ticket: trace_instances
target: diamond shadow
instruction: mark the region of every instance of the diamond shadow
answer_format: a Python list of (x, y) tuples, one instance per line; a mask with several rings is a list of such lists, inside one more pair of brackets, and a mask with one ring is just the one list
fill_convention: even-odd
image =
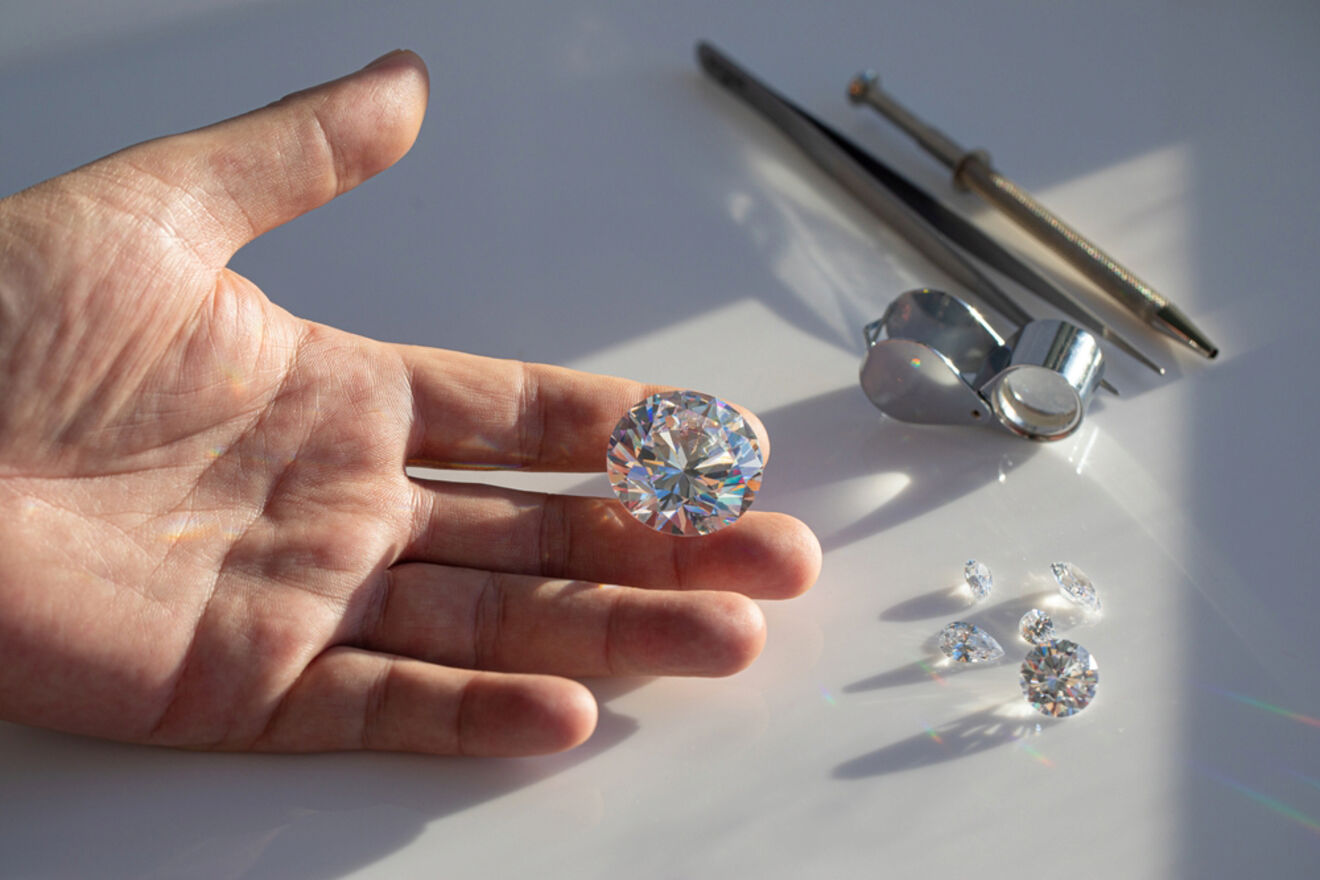
[(904, 601), (887, 609), (880, 614), (880, 619), (886, 621), (908, 622), (955, 615), (967, 609), (972, 605), (967, 596), (967, 588), (963, 586), (954, 586), (935, 590)]
[(1018, 704), (1010, 703), (979, 711), (849, 760), (835, 767), (831, 776), (843, 780), (856, 780), (916, 769), (968, 756), (1020, 741), (1036, 732), (1038, 726), (1042, 729), (1058, 723), (1057, 719), (1017, 717), (1007, 707), (1016, 708)]
[(994, 663), (970, 664), (966, 663), (947, 663), (933, 659), (917, 661), (843, 686), (840, 690), (844, 693), (856, 693), (915, 684), (930, 681), (937, 681), (976, 668), (988, 668), (998, 664)]

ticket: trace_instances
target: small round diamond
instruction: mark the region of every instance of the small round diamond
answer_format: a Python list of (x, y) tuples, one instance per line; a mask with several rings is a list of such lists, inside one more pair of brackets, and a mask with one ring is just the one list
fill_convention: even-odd
[(970, 560), (965, 563), (963, 573), (964, 579), (971, 591), (976, 601), (982, 601), (989, 597), (993, 589), (993, 578), (989, 568), (984, 564), (974, 560)]
[(1047, 613), (1039, 609), (1031, 609), (1022, 616), (1019, 623), (1019, 630), (1023, 639), (1032, 645), (1041, 645), (1055, 638), (1056, 633), (1053, 621)]
[(939, 637), (939, 647), (946, 656), (957, 662), (970, 663), (991, 662), (1004, 656), (1004, 649), (989, 633), (980, 627), (966, 622), (956, 621), (945, 626), (941, 631)]
[(723, 401), (695, 391), (674, 391), (650, 396), (630, 409), (612, 432), (607, 453), (607, 470), (613, 489), (626, 510), (643, 523), (659, 531), (682, 536), (706, 535), (733, 523), (750, 507), (761, 481), (764, 464), (757, 437), (741, 414)]
[(1098, 680), (1098, 670), (1095, 660), (1085, 648), (1067, 639), (1053, 639), (1030, 650), (1021, 666), (1021, 688), (1028, 703), (1039, 712), (1056, 717), (1069, 717), (1087, 707), (1094, 697)]

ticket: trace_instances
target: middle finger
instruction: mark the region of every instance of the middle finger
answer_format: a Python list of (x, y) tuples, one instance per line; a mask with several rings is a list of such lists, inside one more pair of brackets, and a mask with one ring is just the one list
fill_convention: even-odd
[(403, 559), (495, 571), (653, 588), (733, 590), (755, 598), (790, 598), (811, 586), (819, 569), (820, 549), (813, 533), (800, 521), (782, 514), (753, 512), (743, 516), (736, 524), (699, 539), (662, 534), (637, 522), (614, 501), (598, 498), (537, 493), (479, 484), (414, 480), (415, 521)]

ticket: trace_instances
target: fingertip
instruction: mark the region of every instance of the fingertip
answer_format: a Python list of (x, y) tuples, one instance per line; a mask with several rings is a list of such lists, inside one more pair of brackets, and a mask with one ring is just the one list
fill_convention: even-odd
[(397, 48), (379, 56), (363, 66), (361, 70), (371, 70), (384, 68), (397, 65), (406, 65), (412, 67), (419, 65), (425, 70), (425, 63), (416, 52), (402, 48)]
[(371, 80), (372, 103), (377, 107), (377, 118), (373, 127), (374, 139), (368, 176), (391, 166), (410, 150), (420, 132), (429, 99), (429, 71), (423, 59), (411, 50), (397, 49), (379, 57), (350, 77)]
[(470, 755), (496, 757), (526, 756), (559, 752), (575, 747), (590, 737), (597, 723), (598, 709), (594, 697), (586, 687), (569, 679), (537, 675), (478, 676), (468, 685), (469, 691), (464, 708), (462, 753)]
[(624, 588), (623, 600), (614, 602), (604, 649), (607, 665), (599, 674), (620, 675), (668, 675), (714, 677), (731, 675), (747, 667), (761, 652), (765, 639), (765, 619), (759, 607), (745, 595), (721, 590), (653, 591)]
[(564, 683), (560, 698), (562, 709), (558, 717), (562, 720), (557, 729), (559, 735), (557, 747), (552, 751), (561, 751), (573, 748), (585, 742), (594, 733), (599, 717), (599, 707), (593, 694), (581, 683), (567, 679), (558, 679)]
[(762, 512), (745, 518), (743, 522), (729, 530), (727, 539), (720, 547), (719, 570), (727, 572), (734, 589), (759, 599), (787, 599), (801, 595), (814, 584), (820, 572), (822, 553), (818, 539), (807, 525), (794, 517), (775, 512)]
[(764, 614), (755, 602), (740, 593), (717, 592), (710, 594), (716, 612), (709, 617), (707, 639), (712, 648), (707, 669), (703, 674), (716, 677), (732, 675), (748, 667), (762, 652), (766, 638), (766, 623)]
[(815, 584), (819, 576), (823, 561), (823, 552), (818, 539), (809, 526), (794, 517), (777, 514), (782, 523), (778, 533), (781, 544), (781, 554), (785, 562), (782, 572), (781, 592), (774, 598), (791, 598), (803, 594)]

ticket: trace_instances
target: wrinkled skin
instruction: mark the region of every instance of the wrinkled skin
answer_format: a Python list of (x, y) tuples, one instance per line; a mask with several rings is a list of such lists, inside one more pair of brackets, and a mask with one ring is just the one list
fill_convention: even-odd
[(732, 673), (753, 660), (764, 641), (764, 618), (749, 597), (784, 598), (808, 588), (819, 570), (819, 547), (804, 525), (786, 516), (756, 512), (708, 539), (685, 540), (652, 533), (603, 500), (541, 495), (479, 485), (411, 480), (404, 462), (458, 463), (572, 471), (600, 469), (605, 439), (618, 416), (653, 387), (561, 369), (381, 343), (296, 318), (224, 265), (244, 242), (329, 200), (399, 160), (419, 133), (427, 96), (426, 68), (416, 56), (399, 51), (351, 75), (210, 128), (138, 145), (0, 202), (0, 718), (114, 739), (192, 748), (294, 751), (362, 748), (493, 755), (532, 754), (571, 747), (591, 735), (597, 710), (589, 690), (567, 676)]

